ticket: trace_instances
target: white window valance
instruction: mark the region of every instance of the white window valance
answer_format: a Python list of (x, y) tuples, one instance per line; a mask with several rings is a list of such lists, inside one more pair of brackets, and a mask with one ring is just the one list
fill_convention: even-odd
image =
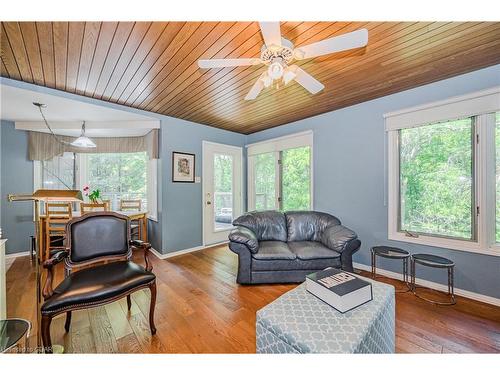
[[(158, 134), (158, 130), (154, 129), (144, 136), (124, 137), (91, 137), (98, 147), (88, 149), (75, 147), (58, 142), (51, 134), (31, 131), (28, 132), (28, 156), (29, 160), (49, 160), (66, 152), (83, 153), (120, 153), (147, 152), (150, 159), (159, 159)], [(59, 136), (60, 139), (69, 142), (73, 141), (76, 137)]]
[(488, 113), (492, 113), (500, 110), (500, 86), (489, 89), (432, 103), (395, 112), (388, 113), (384, 115), (385, 121), (385, 130), (390, 131), (421, 126), (426, 124), (479, 115)]
[(251, 156), (264, 153), (280, 151), (288, 149), (296, 148), (306, 146), (312, 146), (313, 142), (313, 131), (306, 131), (281, 137), (252, 144), (247, 145), (247, 155)]

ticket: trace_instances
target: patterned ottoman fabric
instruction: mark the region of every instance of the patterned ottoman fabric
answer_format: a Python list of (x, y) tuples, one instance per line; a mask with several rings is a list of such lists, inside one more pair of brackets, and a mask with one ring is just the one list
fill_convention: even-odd
[(373, 300), (350, 311), (342, 314), (310, 293), (306, 291), (305, 283), (290, 291), (257, 312), (256, 329), (256, 339), (257, 353), (395, 353), (395, 301), (394, 286), (371, 280), (373, 292)]

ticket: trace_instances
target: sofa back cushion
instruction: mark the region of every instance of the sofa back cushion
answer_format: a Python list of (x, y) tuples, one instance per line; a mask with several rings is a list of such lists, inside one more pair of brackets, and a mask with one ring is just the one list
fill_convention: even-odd
[(255, 211), (244, 214), (233, 221), (233, 225), (240, 226), (250, 229), (256, 236), (259, 241), (280, 241), (287, 242), (287, 228), (284, 214), (278, 211)]
[(326, 227), (333, 225), (340, 225), (341, 223), (339, 219), (332, 215), (325, 213), (313, 211), (291, 211), (285, 213), (288, 234), (287, 239), (288, 242), (297, 241), (321, 241), (322, 234)]

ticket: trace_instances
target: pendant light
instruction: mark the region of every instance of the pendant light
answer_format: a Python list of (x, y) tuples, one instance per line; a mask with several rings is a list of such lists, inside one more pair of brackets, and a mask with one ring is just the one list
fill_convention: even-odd
[(82, 126), (81, 135), (75, 141), (71, 142), (71, 146), (85, 148), (93, 148), (97, 147), (95, 143), (89, 138), (85, 135), (85, 122), (83, 122)]
[(93, 148), (97, 147), (95, 143), (89, 138), (85, 134), (85, 122), (83, 122), (81, 130), (81, 135), (75, 140), (71, 143), (63, 140), (58, 136), (54, 133), (47, 120), (41, 108), (46, 108), (46, 104), (36, 102), (32, 102), (39, 110), (46, 126), (51, 134), (54, 138), (58, 142), (62, 144), (80, 148)]

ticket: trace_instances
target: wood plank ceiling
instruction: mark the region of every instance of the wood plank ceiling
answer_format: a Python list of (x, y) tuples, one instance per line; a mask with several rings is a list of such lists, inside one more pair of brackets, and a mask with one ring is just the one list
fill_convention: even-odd
[(300, 66), (326, 86), (319, 94), (311, 95), (295, 82), (279, 89), (267, 88), (253, 101), (242, 100), (264, 68), (257, 66), (202, 70), (196, 65), (199, 58), (259, 57), (263, 40), (257, 22), (1, 22), (1, 75), (7, 77), (86, 96), (247, 134), (333, 110), (488, 66), (500, 63), (500, 23), (466, 22), (281, 22), (282, 35), (298, 46), (307, 44), (364, 27), (369, 30), (368, 47), (297, 62)]

